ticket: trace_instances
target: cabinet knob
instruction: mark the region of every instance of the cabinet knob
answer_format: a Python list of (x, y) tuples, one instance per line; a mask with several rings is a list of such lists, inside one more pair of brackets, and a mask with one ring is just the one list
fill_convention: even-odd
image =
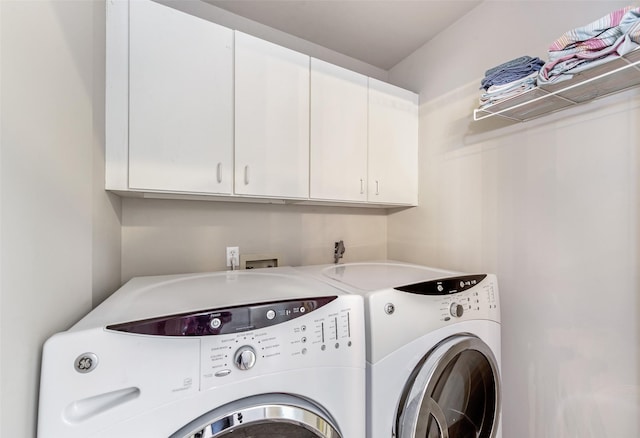
[(245, 165), (244, 172), (244, 181), (245, 185), (248, 185), (249, 183), (249, 165)]
[(376, 195), (379, 195), (379, 181), (377, 180), (375, 181), (376, 187)]
[(216, 174), (217, 182), (220, 183), (222, 182), (222, 164), (220, 161), (217, 165)]

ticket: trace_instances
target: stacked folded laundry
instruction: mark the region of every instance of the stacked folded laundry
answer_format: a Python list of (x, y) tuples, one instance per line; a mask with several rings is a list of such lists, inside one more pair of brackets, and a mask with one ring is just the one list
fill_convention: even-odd
[(544, 63), (540, 58), (527, 56), (522, 56), (492, 68), (486, 71), (485, 76), (481, 83), (481, 89), (485, 89), (480, 98), (480, 107), (485, 107), (499, 102), (505, 99), (515, 96), (536, 86), (536, 80), (538, 72)]
[(540, 71), (538, 80), (539, 84), (560, 82), (572, 78), (574, 74), (607, 62), (632, 51), (640, 47), (640, 8), (629, 6), (613, 12), (585, 26), (577, 28), (567, 32), (551, 44), (548, 53), (549, 59)]
[(480, 108), (484, 108), (521, 94), (540, 85), (551, 84), (570, 79), (577, 73), (607, 62), (640, 48), (640, 7), (629, 6), (617, 10), (585, 26), (568, 31), (550, 45), (548, 52), (548, 61), (542, 61), (538, 58), (522, 56), (490, 69), (486, 72), (481, 84)]

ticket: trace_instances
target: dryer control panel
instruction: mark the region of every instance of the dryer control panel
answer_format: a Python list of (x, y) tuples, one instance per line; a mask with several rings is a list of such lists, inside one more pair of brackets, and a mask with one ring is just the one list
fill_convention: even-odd
[(422, 282), (405, 286), (396, 287), (395, 289), (400, 291), (423, 295), (449, 295), (465, 291), (473, 287), (478, 284), (488, 276), (485, 274), (478, 274), (474, 275), (468, 275), (456, 277), (452, 277)]
[(447, 322), (465, 317), (483, 317), (492, 315), (498, 312), (497, 292), (494, 288), (494, 282), (490, 281), (482, 282), (487, 278), (487, 274), (475, 274), (432, 280), (404, 286), (396, 287), (396, 290), (418, 295), (429, 296), (436, 298), (439, 304), (439, 321)]

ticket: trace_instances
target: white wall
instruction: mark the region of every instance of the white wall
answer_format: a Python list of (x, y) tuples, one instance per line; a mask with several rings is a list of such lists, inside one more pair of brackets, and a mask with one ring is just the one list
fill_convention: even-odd
[(504, 437), (525, 438), (630, 438), (640, 436), (640, 311), (638, 267), (640, 208), (638, 188), (640, 165), (640, 92), (635, 90), (528, 123), (497, 129), (472, 120), (472, 109), (477, 106), (479, 83), (486, 69), (523, 54), (546, 57), (546, 46), (566, 30), (589, 23), (626, 2), (512, 2), (486, 1), (460, 21), (391, 70), (389, 80), (420, 91), (420, 208), (395, 213), (388, 218), (388, 257), (465, 271), (497, 272), (501, 287), (503, 334), (502, 350)]
[(105, 191), (105, 76), (106, 6), (104, 0), (92, 0), (93, 6), (93, 18), (92, 22), (93, 36), (93, 49), (92, 58), (93, 62), (92, 119), (93, 126), (92, 195), (92, 296), (92, 304), (94, 308), (121, 286), (121, 225), (122, 203), (120, 197)]
[(91, 308), (93, 299), (102, 297), (119, 285), (119, 254), (120, 236), (117, 199), (110, 198), (98, 188), (104, 181), (99, 169), (104, 167), (103, 134), (100, 125), (104, 85), (104, 1), (23, 1), (1, 0), (0, 5), (0, 40), (1, 44), (0, 91), (2, 110), (0, 121), (0, 220), (2, 240), (0, 266), (1, 278), (0, 337), (2, 352), (0, 364), (0, 437), (35, 437), (40, 355), (43, 341), (53, 333), (68, 328)]
[(280, 256), (280, 266), (294, 266), (308, 264), (333, 263), (334, 241), (343, 240), (347, 248), (342, 261), (355, 261), (386, 258), (387, 217), (385, 210), (358, 208), (319, 207), (286, 205), (259, 205), (223, 202), (153, 200), (131, 198), (123, 200), (122, 234), (122, 274), (124, 282), (134, 276), (197, 272), (226, 269), (225, 246), (239, 246), (241, 254), (257, 254), (272, 253)]

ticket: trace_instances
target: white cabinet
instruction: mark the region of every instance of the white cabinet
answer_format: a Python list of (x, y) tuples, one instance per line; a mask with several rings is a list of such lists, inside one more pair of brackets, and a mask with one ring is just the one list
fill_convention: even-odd
[(106, 79), (106, 188), (128, 196), (137, 196), (280, 202), (288, 200), (310, 204), (373, 205), (417, 205), (417, 96), (407, 91), (260, 39), (224, 27), (151, 0), (114, 0), (107, 2)]
[(373, 79), (369, 77), (369, 118), (368, 193), (368, 202), (411, 205), (417, 205), (418, 201), (418, 95), (407, 90)]
[(210, 193), (231, 193), (232, 184), (233, 112), (233, 61), (232, 30), (150, 1), (135, 1), (130, 3), (129, 112), (129, 188)]
[(152, 1), (138, 0), (130, 2), (109, 2), (107, 13), (107, 188), (121, 190), (228, 194), (232, 193), (233, 111), (233, 31), (229, 29)]
[(236, 31), (235, 36), (235, 193), (243, 195), (308, 199), (309, 185), (309, 56)]
[(367, 77), (312, 57), (311, 62), (310, 185), (310, 198), (317, 199), (348, 201), (367, 201), (367, 120), (368, 104)]

